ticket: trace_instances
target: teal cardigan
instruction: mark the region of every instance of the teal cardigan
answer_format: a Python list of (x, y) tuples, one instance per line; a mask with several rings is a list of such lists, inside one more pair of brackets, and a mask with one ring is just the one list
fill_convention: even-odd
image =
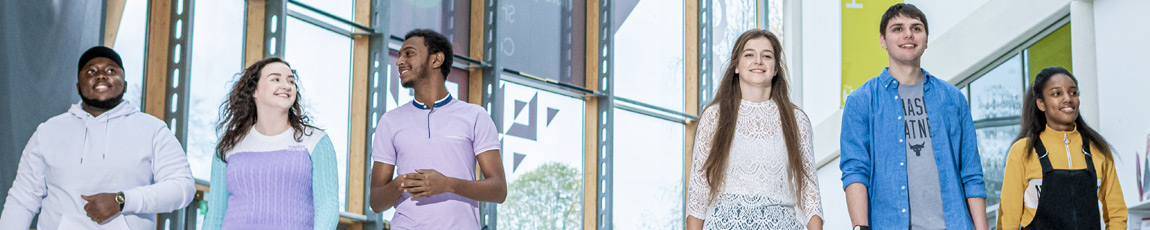
[[(315, 210), (314, 219), (314, 229), (319, 230), (335, 229), (338, 225), (339, 212), (337, 166), (334, 147), (329, 137), (325, 135), (317, 144), (311, 154), (313, 201)], [(207, 198), (208, 204), (208, 211), (204, 220), (203, 229), (221, 229), (223, 220), (228, 207), (228, 199), (230, 195), (226, 181), (226, 164), (215, 153), (213, 157), (210, 188)]]

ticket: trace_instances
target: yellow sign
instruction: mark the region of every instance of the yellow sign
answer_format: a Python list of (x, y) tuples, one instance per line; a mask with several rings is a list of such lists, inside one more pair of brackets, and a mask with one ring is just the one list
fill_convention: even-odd
[(841, 0), (842, 37), (842, 65), (840, 106), (845, 105), (846, 97), (854, 90), (858, 88), (868, 80), (880, 74), (882, 69), (888, 66), (888, 58), (886, 50), (882, 49), (879, 40), (879, 26), (882, 15), (892, 5), (904, 2), (901, 0)]

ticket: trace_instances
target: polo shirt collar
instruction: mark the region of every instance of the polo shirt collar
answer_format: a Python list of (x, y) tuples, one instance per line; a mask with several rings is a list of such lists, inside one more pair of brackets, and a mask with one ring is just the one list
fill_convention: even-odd
[[(438, 108), (442, 107), (446, 105), (453, 100), (453, 97), (449, 94), (447, 94), (444, 98), (437, 101), (432, 105), (434, 108)], [(427, 110), (431, 109), (431, 108), (413, 99), (412, 105), (413, 105), (417, 108), (423, 110)]]

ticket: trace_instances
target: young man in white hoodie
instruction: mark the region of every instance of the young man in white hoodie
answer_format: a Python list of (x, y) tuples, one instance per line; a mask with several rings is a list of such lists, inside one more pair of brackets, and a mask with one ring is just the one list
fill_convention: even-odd
[(110, 48), (99, 46), (87, 50), (80, 58), (77, 87), (82, 101), (71, 106), (68, 112), (54, 117), (39, 125), (23, 151), (17, 172), (0, 217), (0, 230), (17, 229), (28, 229), (35, 214), (40, 213), (37, 229), (47, 230), (64, 229), (155, 229), (156, 214), (181, 209), (189, 204), (195, 193), (193, 178), (184, 152), (180, 144), (162, 121), (139, 111), (135, 106), (122, 99), (126, 85), (124, 81), (122, 63), (118, 54)]

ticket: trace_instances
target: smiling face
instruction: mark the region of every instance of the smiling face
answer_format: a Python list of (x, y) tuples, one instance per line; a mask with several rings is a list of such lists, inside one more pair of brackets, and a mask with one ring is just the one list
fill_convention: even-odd
[(739, 54), (738, 61), (735, 71), (738, 75), (741, 84), (745, 84), (762, 87), (769, 87), (777, 72), (776, 63), (777, 63), (775, 50), (768, 38), (764, 37), (759, 37), (747, 41), (741, 54)]
[(78, 78), (77, 87), (81, 97), (86, 101), (90, 101), (98, 103), (103, 102), (114, 102), (118, 104), (119, 100), (125, 92), (126, 84), (124, 80), (122, 68), (109, 58), (99, 57), (91, 60), (82, 68), (78, 74)]
[(429, 74), (436, 73), (442, 62), (443, 53), (429, 54), (429, 49), (426, 44), (423, 37), (415, 36), (405, 40), (399, 53), (399, 57), (396, 60), (397, 69), (400, 75), (401, 85), (407, 88), (411, 88), (430, 77)]
[(1074, 126), (1075, 121), (1078, 117), (1079, 97), (1077, 85), (1070, 77), (1064, 74), (1057, 74), (1052, 76), (1046, 83), (1042, 90), (1042, 97), (1038, 98), (1036, 102), (1039, 109), (1044, 112), (1049, 126), (1053, 127), (1057, 126), (1070, 128)]
[(281, 110), (286, 113), (296, 102), (297, 88), (295, 76), (289, 66), (280, 62), (276, 62), (265, 65), (260, 71), (258, 83), (256, 88), (252, 95), (256, 103), (258, 109), (268, 109)]
[(927, 46), (928, 39), (925, 25), (922, 21), (901, 15), (890, 18), (885, 30), (885, 34), (880, 36), (880, 42), (883, 48), (887, 50), (889, 56), (892, 62), (917, 65)]

